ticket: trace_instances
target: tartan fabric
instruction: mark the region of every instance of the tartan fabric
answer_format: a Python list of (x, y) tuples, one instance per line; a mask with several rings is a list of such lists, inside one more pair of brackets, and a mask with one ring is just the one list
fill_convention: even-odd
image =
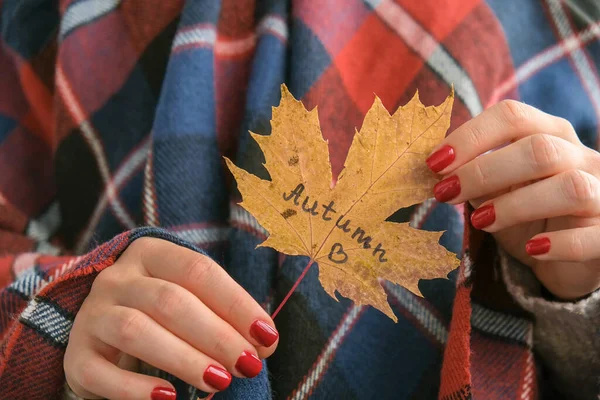
[[(239, 199), (222, 164), (223, 154), (257, 175), (266, 174), (247, 130), (268, 135), (271, 106), (277, 105), (282, 82), (310, 108), (318, 105), (322, 131), (328, 141), (334, 175), (339, 174), (355, 128), (359, 126), (376, 93), (390, 111), (407, 101), (418, 88), (425, 104), (440, 104), (454, 83), (457, 96), (451, 130), (501, 99), (516, 98), (571, 121), (586, 145), (597, 148), (600, 111), (600, 9), (591, 2), (555, 0), (331, 0), (321, 1), (233, 0), (161, 1), (137, 0), (1, 0), (0, 11), (0, 253), (0, 399), (47, 399), (60, 397), (64, 382), (62, 359), (71, 324), (97, 273), (113, 263), (130, 242), (141, 236), (160, 237), (211, 255), (268, 310), (280, 302), (304, 267), (306, 259), (280, 256), (267, 248), (254, 249), (266, 232), (236, 203)], [(398, 324), (374, 310), (327, 296), (317, 281), (318, 269), (311, 270), (276, 320), (282, 339), (265, 372), (253, 380), (238, 380), (214, 398), (369, 399), (536, 399), (548, 383), (539, 380), (531, 340), (531, 318), (516, 305), (497, 276), (495, 245), (490, 237), (464, 227), (470, 211), (429, 200), (391, 217), (423, 229), (445, 231), (441, 243), (463, 257), (461, 267), (446, 278), (420, 283), (424, 298), (415, 297), (400, 286), (384, 284)], [(171, 377), (182, 399), (196, 399), (198, 391)]]

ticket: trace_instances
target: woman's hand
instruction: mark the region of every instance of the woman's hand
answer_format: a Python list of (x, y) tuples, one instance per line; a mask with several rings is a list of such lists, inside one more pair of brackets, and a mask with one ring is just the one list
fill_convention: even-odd
[(473, 227), (492, 233), (500, 245), (513, 256), (532, 268), (537, 277), (548, 290), (558, 297), (568, 300), (585, 296), (600, 287), (600, 154), (582, 145), (569, 121), (548, 114), (519, 102), (508, 100), (493, 106), (457, 129), (442, 142), (426, 161), (430, 168), (445, 178), (434, 187), (436, 200), (455, 204), (468, 201), (476, 208), (471, 217)]
[(254, 377), (260, 372), (262, 365), (261, 359), (269, 356), (275, 351), (278, 334), (270, 317), (223, 269), (207, 257), (161, 239), (142, 238), (133, 242), (115, 264), (102, 271), (95, 280), (91, 290), (76, 317), (71, 333), (64, 360), (64, 367), (68, 384), (77, 395), (87, 398), (132, 399), (176, 399), (173, 387), (165, 380), (132, 372), (132, 361), (140, 360), (169, 373), (206, 392), (224, 390), (230, 383), (232, 374), (238, 377)]

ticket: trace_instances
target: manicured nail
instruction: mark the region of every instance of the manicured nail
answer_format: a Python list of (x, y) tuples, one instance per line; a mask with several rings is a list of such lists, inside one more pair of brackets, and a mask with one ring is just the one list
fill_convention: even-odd
[(535, 255), (539, 255), (547, 253), (550, 249), (551, 245), (549, 238), (545, 237), (540, 238), (532, 239), (527, 242), (525, 247), (528, 254), (533, 256)]
[(214, 365), (210, 365), (205, 371), (203, 377), (204, 381), (209, 385), (214, 388), (220, 391), (224, 390), (228, 387), (231, 382), (231, 376), (229, 372), (222, 368)]
[(448, 166), (454, 161), (455, 157), (455, 153), (453, 148), (447, 145), (446, 145), (441, 148), (429, 156), (426, 160), (428, 166), (432, 171), (436, 173), (442, 170)]
[(262, 362), (257, 356), (252, 353), (248, 351), (243, 351), (237, 361), (235, 366), (237, 370), (245, 376), (249, 378), (253, 378), (259, 374), (262, 368)]
[(269, 347), (276, 342), (279, 336), (278, 332), (275, 329), (265, 322), (260, 320), (255, 320), (251, 326), (250, 331), (253, 338), (258, 341), (261, 345), (265, 347)]
[(471, 222), (474, 228), (481, 230), (495, 222), (495, 209), (493, 204), (489, 204), (482, 207), (474, 211), (471, 215)]
[(459, 195), (461, 190), (460, 182), (458, 176), (452, 176), (441, 181), (437, 183), (434, 187), (434, 195), (436, 199), (440, 202), (446, 202), (451, 200)]
[(169, 387), (157, 387), (152, 390), (151, 395), (151, 400), (176, 400), (176, 394), (175, 390)]

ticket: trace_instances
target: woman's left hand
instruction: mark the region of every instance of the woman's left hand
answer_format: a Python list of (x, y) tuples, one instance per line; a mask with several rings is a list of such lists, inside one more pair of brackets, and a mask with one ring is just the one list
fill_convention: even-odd
[(557, 297), (567, 300), (577, 299), (600, 288), (600, 154), (580, 142), (572, 126), (567, 120), (547, 114), (517, 101), (506, 100), (490, 108), (457, 129), (441, 143), (427, 160), (430, 169), (444, 177), (433, 189), (437, 201), (455, 204), (467, 201), (476, 209), (471, 216), (471, 222), (474, 227), (491, 233), (507, 252), (531, 268), (543, 285)]

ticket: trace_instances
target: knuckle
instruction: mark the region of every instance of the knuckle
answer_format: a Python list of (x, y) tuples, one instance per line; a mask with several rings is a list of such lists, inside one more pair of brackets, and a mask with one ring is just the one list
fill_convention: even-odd
[(519, 127), (528, 121), (530, 112), (529, 114), (528, 106), (521, 102), (514, 100), (504, 100), (498, 103), (498, 108), (502, 116), (506, 122), (514, 127)]
[(477, 160), (474, 163), (474, 173), (476, 181), (480, 186), (484, 187), (489, 183), (490, 177), (489, 171), (483, 166), (481, 161)]
[(101, 291), (109, 293), (114, 293), (118, 287), (122, 284), (122, 280), (115, 271), (117, 269), (109, 267), (99, 273), (92, 283), (92, 290), (97, 291)]
[(468, 130), (466, 136), (466, 143), (471, 147), (477, 149), (481, 149), (484, 144), (484, 138), (486, 134), (482, 129), (475, 124), (469, 124), (472, 125)]
[(90, 390), (96, 386), (98, 374), (93, 362), (87, 361), (82, 361), (76, 370), (77, 371), (74, 376), (75, 381), (79, 387), (85, 390)]
[(596, 200), (598, 197), (598, 192), (597, 185), (592, 180), (591, 176), (579, 170), (571, 170), (564, 175), (564, 180), (563, 185), (565, 193), (565, 197), (570, 200), (580, 203), (587, 203)]
[(554, 117), (556, 118), (556, 122), (555, 122), (561, 132), (563, 132), (569, 135), (570, 136), (578, 139), (578, 136), (574, 127), (570, 121), (564, 118), (560, 117)]
[(218, 272), (217, 268), (219, 268), (216, 264), (212, 262), (206, 257), (201, 255), (197, 255), (194, 259), (183, 266), (184, 270), (183, 272), (183, 276), (186, 282), (190, 282), (191, 284), (203, 282), (212, 280), (216, 276)]
[(566, 246), (566, 250), (567, 259), (571, 261), (584, 261), (584, 245), (581, 236), (577, 235), (571, 235)]
[(529, 145), (530, 143), (531, 158), (535, 166), (542, 171), (550, 171), (556, 168), (556, 166), (560, 161), (560, 152), (556, 143), (551, 136), (545, 135), (534, 135), (530, 137)]
[(240, 312), (239, 311), (244, 309), (243, 305), (244, 307), (247, 298), (240, 293), (236, 295), (235, 295), (232, 300), (230, 306), (229, 306), (227, 315), (231, 317), (232, 317)]
[(146, 237), (142, 237), (135, 240), (129, 245), (128, 249), (133, 249), (143, 254), (147, 249), (152, 248), (155, 239), (154, 238)]
[(160, 239), (153, 238), (147, 237), (143, 237), (137, 239), (132, 243), (128, 246), (127, 252), (132, 251), (135, 255), (142, 265), (148, 265), (148, 257), (152, 257), (156, 252), (155, 250), (157, 243)]
[(224, 331), (219, 333), (216, 337), (218, 337), (214, 343), (214, 350), (215, 358), (220, 359), (226, 359), (226, 355), (231, 354), (235, 341), (234, 336), (229, 332)]
[(134, 342), (144, 335), (144, 332), (147, 330), (148, 324), (147, 320), (142, 313), (133, 310), (129, 310), (125, 312), (121, 312), (117, 318), (116, 327), (116, 332), (117, 338), (120, 342), (129, 343)]
[(162, 316), (168, 318), (172, 318), (176, 315), (185, 314), (189, 308), (189, 302), (182, 292), (184, 290), (177, 285), (164, 281), (163, 281), (157, 290), (155, 306), (157, 313)]

